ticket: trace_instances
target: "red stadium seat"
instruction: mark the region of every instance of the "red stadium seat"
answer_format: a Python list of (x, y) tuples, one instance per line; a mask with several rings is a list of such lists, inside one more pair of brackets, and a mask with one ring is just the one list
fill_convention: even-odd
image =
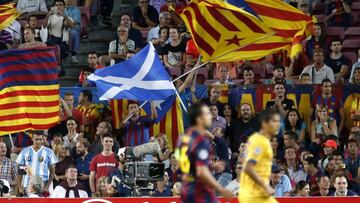
[(345, 32), (345, 39), (360, 39), (360, 27), (349, 27)]
[(353, 12), (354, 11), (360, 11), (360, 2), (353, 2), (351, 6)]
[[(204, 68), (199, 68), (198, 71), (198, 76), (201, 75), (205, 78), (206, 81), (208, 78), (208, 72), (207, 68), (202, 67)], [(183, 71), (186, 72), (187, 72), (193, 68), (187, 68)]]
[(350, 65), (351, 68), (352, 64), (353, 64), (357, 61), (357, 57), (355, 53), (356, 52), (343, 52), (343, 55), (352, 63), (348, 65)]
[(352, 26), (354, 26), (359, 27), (360, 25), (359, 18), (359, 14), (355, 12), (353, 12), (351, 13), (352, 17)]
[(329, 27), (326, 29), (328, 37), (331, 38), (339, 36), (343, 41), (345, 34), (344, 28), (342, 27)]
[(360, 38), (359, 40), (355, 40), (351, 39), (352, 40), (346, 40), (343, 42), (342, 49), (343, 52), (357, 52), (360, 47)]
[(317, 3), (314, 8), (313, 13), (315, 15), (321, 15), (325, 13), (326, 8), (326, 4), (324, 3)]

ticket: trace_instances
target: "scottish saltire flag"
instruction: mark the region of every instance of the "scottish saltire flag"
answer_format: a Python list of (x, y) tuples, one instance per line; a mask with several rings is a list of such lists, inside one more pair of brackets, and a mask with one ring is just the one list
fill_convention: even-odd
[(130, 59), (112, 66), (97, 70), (87, 78), (95, 82), (97, 87), (100, 100), (121, 99), (127, 99), (144, 101), (147, 100), (163, 100), (174, 94), (175, 94), (175, 88), (173, 84), (170, 80), (170, 78), (158, 56), (153, 45), (150, 43), (138, 53)]

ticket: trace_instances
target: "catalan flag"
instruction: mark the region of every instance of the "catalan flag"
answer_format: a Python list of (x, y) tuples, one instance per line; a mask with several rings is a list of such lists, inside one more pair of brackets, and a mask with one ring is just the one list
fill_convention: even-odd
[(27, 130), (42, 130), (50, 128), (59, 121), (59, 91), (57, 61), (54, 48), (46, 48), (8, 50), (0, 52), (0, 136)]
[[(204, 60), (211, 61), (229, 61), (225, 54), (238, 49), (244, 46), (266, 38), (271, 36), (274, 32), (269, 28), (255, 16), (237, 7), (222, 1), (223, 0), (192, 0), (184, 9), (178, 12), (180, 16), (184, 21), (193, 38), (193, 39), (201, 54)], [(238, 58), (242, 56), (235, 56)]]
[(257, 16), (269, 27), (275, 32), (275, 35), (259, 41), (238, 50), (221, 58), (222, 61), (247, 60), (255, 60), (271, 54), (281, 50), (286, 50), (289, 57), (293, 57), (299, 54), (302, 50), (301, 42), (312, 34), (313, 21), (310, 15), (309, 17), (301, 11), (286, 3), (280, 0), (228, 0), (228, 2), (245, 10)]
[(9, 26), (20, 14), (21, 13), (18, 13), (13, 3), (9, 4), (0, 5), (0, 30), (1, 30)]

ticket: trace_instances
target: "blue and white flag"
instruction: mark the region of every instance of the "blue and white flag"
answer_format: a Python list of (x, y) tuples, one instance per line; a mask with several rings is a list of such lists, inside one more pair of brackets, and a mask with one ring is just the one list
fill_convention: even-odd
[(95, 82), (97, 87), (100, 100), (121, 99), (127, 99), (144, 101), (147, 100), (163, 100), (174, 94), (175, 94), (175, 88), (169, 76), (158, 56), (153, 45), (150, 42), (148, 45), (130, 59), (106, 68), (96, 70), (95, 72), (88, 77), (88, 80)]

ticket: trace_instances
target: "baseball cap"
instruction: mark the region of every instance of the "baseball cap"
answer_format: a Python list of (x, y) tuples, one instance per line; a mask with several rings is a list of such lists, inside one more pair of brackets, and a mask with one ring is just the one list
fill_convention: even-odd
[(327, 140), (324, 144), (323, 142), (323, 147), (331, 147), (336, 149), (338, 146), (336, 141), (332, 140)]
[(279, 165), (275, 164), (273, 166), (272, 164), (271, 173), (273, 173), (278, 174), (279, 173), (283, 170), (282, 169)]
[(192, 39), (187, 41), (186, 50), (186, 54), (192, 55), (193, 57), (197, 57), (199, 56), (199, 52), (193, 40)]

